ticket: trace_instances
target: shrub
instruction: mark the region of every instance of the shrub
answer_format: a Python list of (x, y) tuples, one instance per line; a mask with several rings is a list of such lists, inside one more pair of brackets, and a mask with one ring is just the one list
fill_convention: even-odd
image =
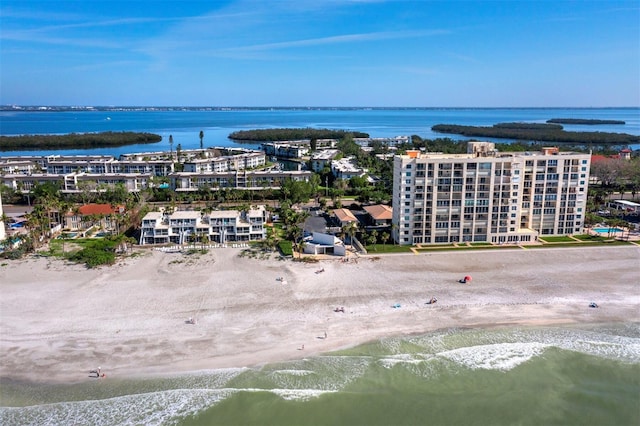
[(291, 241), (283, 240), (281, 240), (278, 244), (278, 246), (283, 256), (292, 256), (293, 254), (293, 250)]

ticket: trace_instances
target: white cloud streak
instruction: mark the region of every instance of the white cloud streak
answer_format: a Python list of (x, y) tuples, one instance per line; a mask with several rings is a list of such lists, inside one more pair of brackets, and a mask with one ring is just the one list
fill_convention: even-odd
[(448, 30), (432, 30), (430, 31), (412, 31), (390, 32), (381, 32), (352, 34), (333, 36), (311, 39), (306, 39), (246, 46), (232, 48), (227, 50), (272, 50), (323, 45), (338, 44), (354, 43), (385, 40), (415, 38), (428, 36), (443, 35), (449, 34)]

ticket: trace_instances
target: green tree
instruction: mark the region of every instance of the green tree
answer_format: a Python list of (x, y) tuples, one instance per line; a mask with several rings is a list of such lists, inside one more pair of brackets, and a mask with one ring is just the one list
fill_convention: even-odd
[(368, 245), (373, 245), (376, 243), (377, 239), (376, 235), (373, 235), (373, 232), (378, 232), (376, 231), (372, 231), (372, 233), (368, 234), (366, 237), (366, 241)]
[(203, 147), (203, 144), (204, 132), (201, 130), (199, 133), (200, 144), (200, 148), (202, 151)]
[(350, 245), (354, 246), (353, 245), (354, 240), (355, 236), (358, 231), (358, 226), (357, 222), (353, 221), (343, 226), (343, 230), (344, 234), (348, 235), (350, 239)]
[(298, 181), (291, 179), (286, 179), (282, 184), (281, 188), (282, 200), (290, 201), (292, 205), (308, 201), (312, 194), (312, 187), (310, 183), (302, 181)]
[(382, 243), (383, 241), (383, 246), (386, 246), (386, 244), (390, 238), (390, 234), (387, 232), (382, 232), (381, 237)]

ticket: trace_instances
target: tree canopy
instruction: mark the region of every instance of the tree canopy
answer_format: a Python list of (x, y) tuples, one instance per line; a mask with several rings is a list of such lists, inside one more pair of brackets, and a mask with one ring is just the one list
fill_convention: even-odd
[(541, 141), (559, 143), (587, 144), (591, 143), (623, 145), (636, 144), (640, 143), (640, 136), (621, 133), (597, 132), (582, 132), (566, 131), (561, 128), (554, 127), (552, 128), (546, 126), (556, 126), (552, 124), (540, 124), (536, 126), (530, 123), (500, 123), (491, 127), (483, 126), (471, 126), (447, 124), (439, 124), (432, 127), (433, 131), (452, 134), (458, 134), (473, 137), (487, 137), (513, 139), (523, 141)]
[(229, 135), (229, 139), (241, 141), (272, 141), (326, 139), (342, 139), (349, 134), (355, 137), (370, 137), (367, 133), (342, 130), (321, 129), (307, 128), (276, 128), (274, 129), (265, 129), (245, 130), (233, 132)]
[(110, 147), (137, 144), (143, 144), (160, 142), (163, 138), (159, 135), (150, 133), (128, 132), (103, 132), (101, 133), (74, 133), (63, 135), (30, 135), (8, 136), (0, 136), (0, 151), (25, 150), (31, 150), (69, 148), (83, 148)]

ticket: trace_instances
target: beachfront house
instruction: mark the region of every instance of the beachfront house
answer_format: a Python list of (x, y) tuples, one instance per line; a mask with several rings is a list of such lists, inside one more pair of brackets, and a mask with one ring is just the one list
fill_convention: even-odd
[(364, 206), (363, 208), (367, 214), (366, 216), (369, 223), (369, 225), (378, 227), (391, 226), (392, 220), (392, 213), (393, 211), (391, 207), (383, 204), (375, 204), (377, 205)]
[(333, 235), (316, 232), (313, 232), (312, 235), (305, 238), (304, 251), (305, 254), (320, 255), (327, 255), (346, 256), (346, 249), (343, 241), (337, 237)]
[(83, 232), (93, 227), (109, 231), (117, 230), (120, 217), (125, 213), (125, 207), (122, 205), (100, 204), (85, 204), (62, 215), (62, 229), (75, 232)]
[(355, 215), (349, 209), (345, 208), (341, 208), (333, 210), (332, 217), (333, 221), (335, 222), (337, 226), (343, 227), (347, 226), (352, 223), (358, 224), (359, 222)]

